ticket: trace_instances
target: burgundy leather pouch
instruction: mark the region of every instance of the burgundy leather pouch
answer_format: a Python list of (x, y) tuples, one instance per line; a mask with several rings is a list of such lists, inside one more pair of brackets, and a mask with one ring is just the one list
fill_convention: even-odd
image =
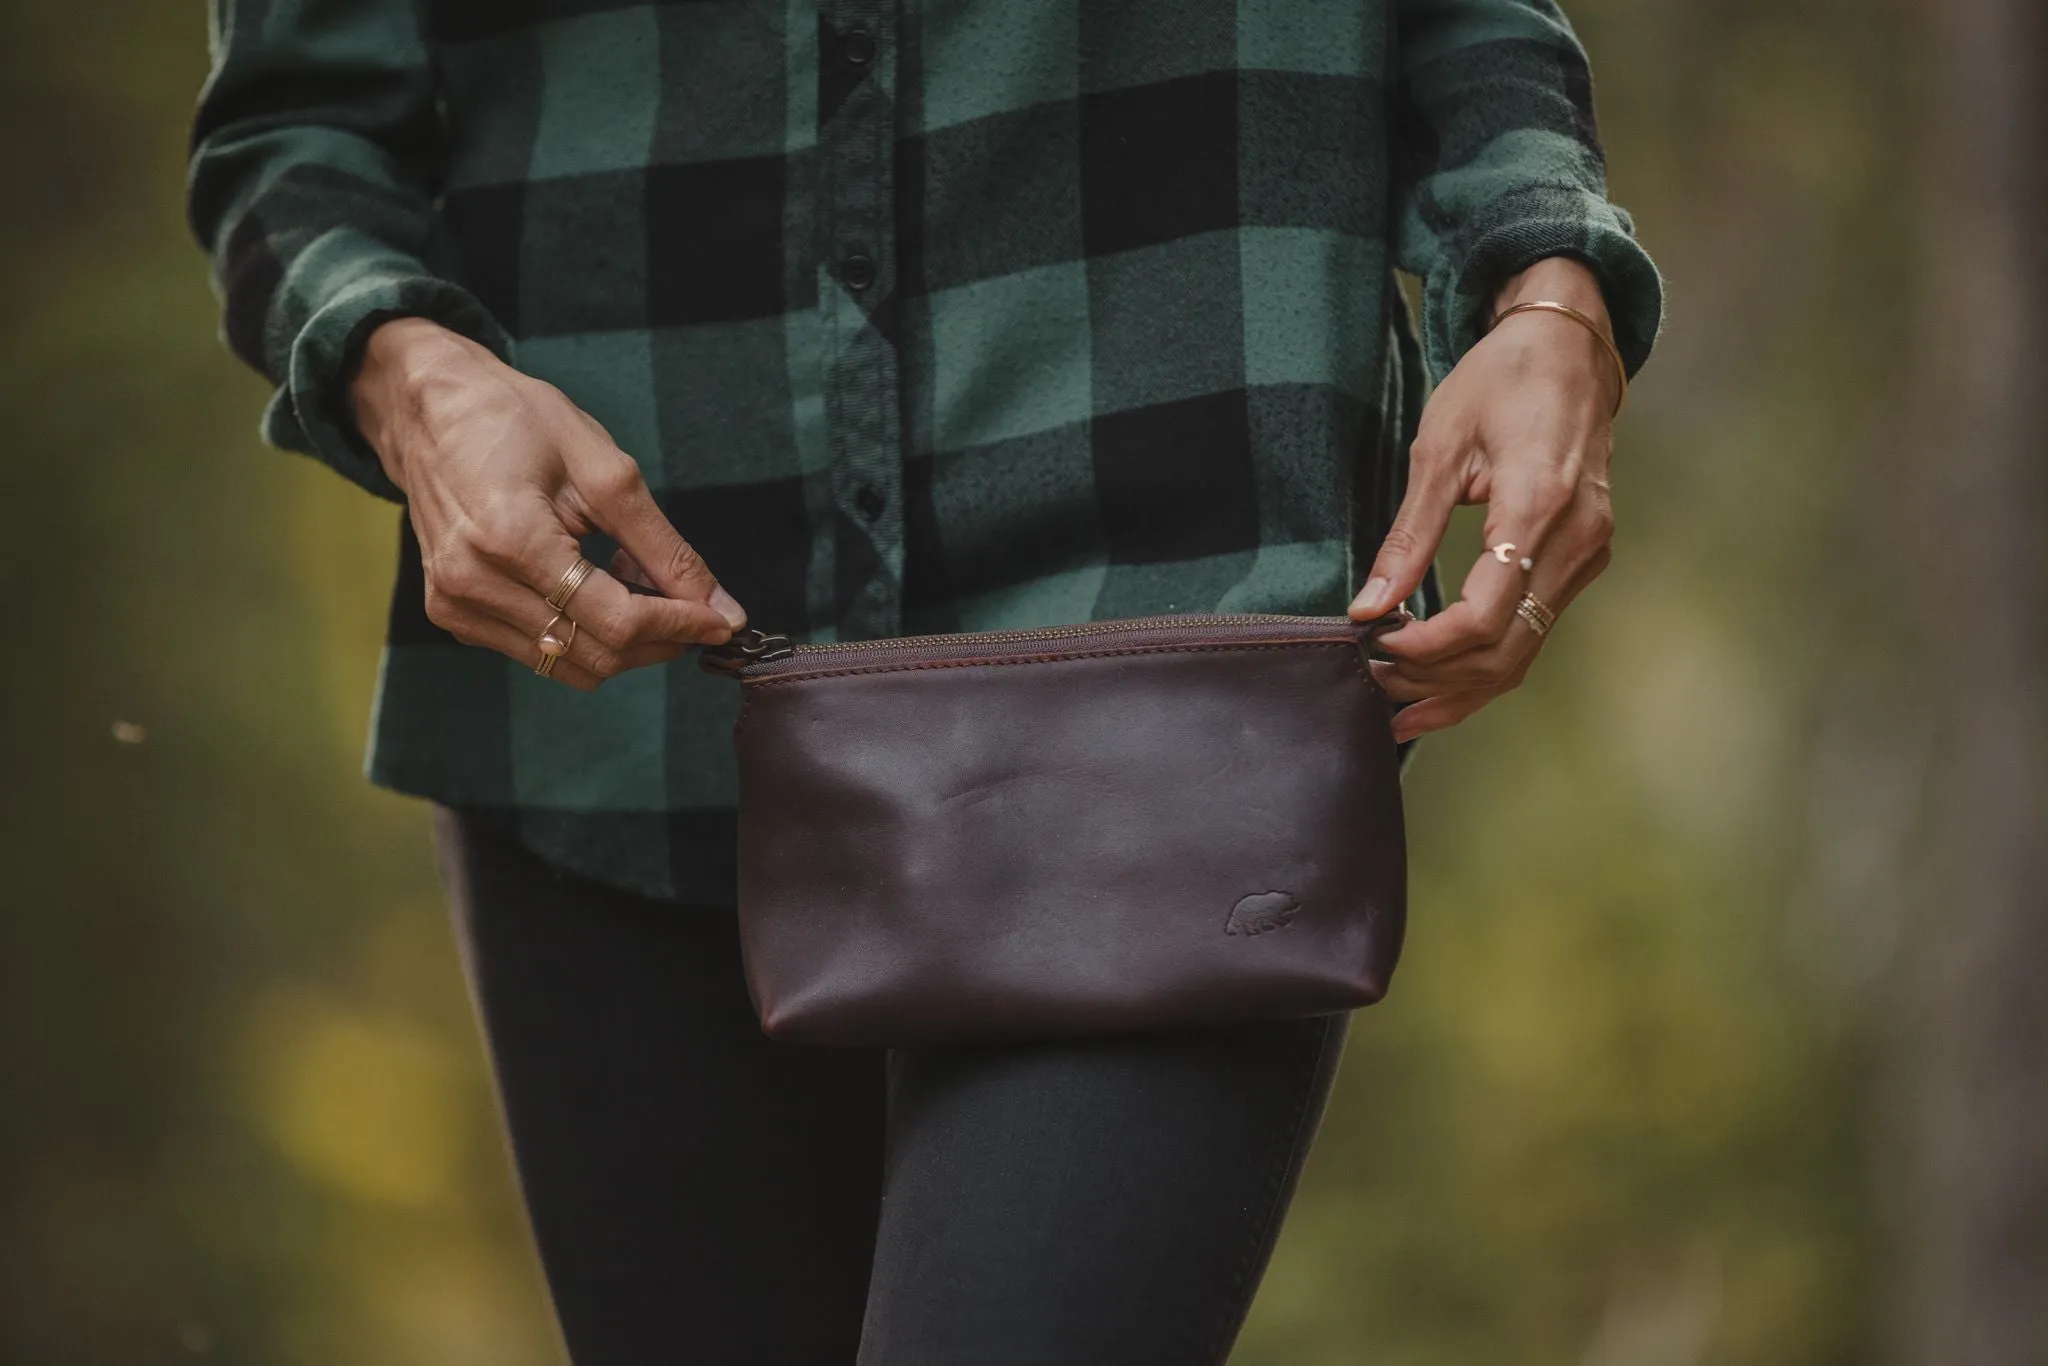
[(739, 915), (747, 979), (764, 1030), (773, 1037), (830, 1044), (884, 1046), (1157, 1029), (1236, 1019), (1312, 1015), (1363, 1006), (1382, 996), (1402, 945), (1406, 858), (1398, 770), (1386, 698), (1367, 670), (1367, 638), (1383, 625), (1329, 617), (1185, 616), (1099, 622), (1081, 626), (807, 646), (752, 632), (702, 656), (705, 668), (737, 678), (745, 699), (735, 731), (739, 774)]

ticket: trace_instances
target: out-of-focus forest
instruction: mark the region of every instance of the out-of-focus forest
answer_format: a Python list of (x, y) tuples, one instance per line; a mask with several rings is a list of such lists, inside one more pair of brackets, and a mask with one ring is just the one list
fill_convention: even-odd
[[(1524, 691), (1424, 747), (1410, 781), (1416, 881), (1411, 939), (1395, 991), (1358, 1021), (1325, 1131), (1236, 1361), (1248, 1366), (2023, 1364), (2048, 1358), (2048, 1072), (2041, 989), (2042, 646), (2040, 326), (2048, 55), (2033, 0), (1580, 0), (1568, 6), (1592, 52), (1615, 189), (1670, 278), (1668, 334), (1619, 427), (1616, 564), (1568, 616)], [(522, 1222), (430, 861), (424, 811), (358, 778), (396, 529), (395, 510), (254, 436), (264, 386), (227, 357), (180, 204), (186, 125), (205, 62), (202, 6), (161, 0), (3, 0), (0, 19), (0, 493), (6, 513), (0, 976), (0, 1362), (30, 1366), (214, 1362), (272, 1366), (537, 1366), (562, 1360)], [(1458, 572), (1478, 547), (1470, 520), (1449, 551)]]

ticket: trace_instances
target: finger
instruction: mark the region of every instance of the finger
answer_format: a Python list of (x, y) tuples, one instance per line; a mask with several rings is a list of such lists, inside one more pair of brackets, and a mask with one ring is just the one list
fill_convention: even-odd
[(1366, 583), (1348, 610), (1353, 620), (1369, 620), (1383, 615), (1413, 595), (1434, 559), (1453, 512), (1459, 503), (1462, 485), (1456, 462), (1463, 453), (1427, 444), (1419, 437), (1411, 454), (1410, 477), (1403, 501), (1382, 543)]
[(498, 619), (526, 632), (529, 641), (548, 630), (571, 644), (567, 657), (598, 677), (609, 678), (633, 668), (672, 661), (686, 653), (692, 640), (650, 633), (657, 623), (645, 618), (695, 612), (698, 626), (722, 641), (730, 630), (705, 604), (633, 595), (601, 571), (592, 570), (559, 614), (533, 587), (505, 578), (478, 585), (471, 602), (481, 616)]
[(1529, 653), (1533, 654), (1571, 605), (1610, 564), (1612, 557), (1611, 547), (1602, 545), (1590, 558), (1576, 567), (1569, 579), (1555, 582), (1539, 581), (1532, 583), (1528, 593), (1552, 613), (1552, 624), (1540, 632), (1517, 612), (1512, 637), (1522, 642)]
[[(537, 667), (542, 657), (536, 642), (537, 632), (530, 634), (504, 619), (476, 616), (456, 636), (464, 643), (494, 650), (529, 668)], [(550, 677), (580, 691), (594, 692), (605, 679), (570, 656), (565, 656), (557, 660)]]
[[(623, 653), (639, 647), (721, 644), (730, 638), (734, 627), (713, 604), (699, 600), (633, 592), (620, 579), (602, 569), (592, 569), (565, 605), (584, 633)], [(522, 586), (545, 596), (561, 583), (562, 571), (551, 565), (549, 571), (528, 575)], [(581, 552), (572, 540), (555, 555), (564, 570)], [(505, 616), (523, 599), (501, 600), (493, 605)]]
[[(1530, 564), (1539, 573), (1560, 569), (1568, 579), (1604, 544), (1607, 531), (1596, 528), (1591, 508), (1605, 494), (1586, 487), (1575, 472), (1571, 485), (1565, 485), (1556, 465), (1530, 462), (1496, 474), (1485, 534), (1486, 547), (1466, 577), (1458, 600), (1435, 616), (1381, 636), (1378, 643), (1384, 654), (1404, 662), (1435, 662), (1500, 643), (1509, 636), (1517, 604), (1530, 583)], [(1583, 505), (1588, 515), (1577, 515)]]
[[(479, 609), (516, 623), (534, 592), (545, 598), (557, 591), (571, 567), (582, 558), (580, 547), (554, 505), (542, 496), (516, 501), (477, 519), (473, 549), (494, 572), (466, 576), (469, 600)], [(593, 569), (575, 590), (568, 604), (581, 629), (615, 649), (659, 642), (675, 644), (719, 644), (729, 639), (733, 628), (723, 613), (705, 600), (632, 593), (602, 569)]]
[(1370, 666), (1373, 676), (1390, 700), (1398, 704), (1407, 704), (1448, 691), (1448, 685), (1411, 678), (1386, 661), (1371, 661)]
[(686, 655), (691, 647), (680, 642), (660, 641), (615, 647), (605, 643), (564, 613), (561, 621), (552, 620), (555, 614), (543, 604), (546, 614), (541, 624), (528, 637), (536, 642), (543, 630), (568, 643), (569, 649), (563, 657), (598, 677), (608, 679), (634, 669), (669, 663)]
[[(1519, 686), (1546, 639), (1517, 614), (1505, 640), (1431, 665), (1403, 660), (1373, 660), (1372, 671), (1391, 700), (1405, 704), (1395, 716), (1394, 735), (1398, 742), (1458, 724), (1490, 702)], [(1606, 569), (1612, 558), (1611, 544), (1604, 540), (1611, 530), (1604, 490), (1595, 488), (1572, 515), (1584, 525), (1579, 533), (1598, 545), (1590, 557), (1572, 567), (1563, 555), (1554, 555), (1533, 574), (1528, 590), (1559, 616)]]
[[(1390, 696), (1417, 697), (1484, 687), (1504, 692), (1519, 685), (1545, 640), (1518, 612), (1502, 640), (1442, 660), (1428, 661), (1406, 660), (1382, 661), (1386, 669), (1383, 682)], [(1611, 559), (1611, 549), (1603, 546), (1592, 559), (1574, 570), (1569, 579), (1559, 579), (1558, 571), (1539, 568), (1527, 590), (1559, 617), (1605, 568)]]
[(588, 503), (593, 521), (620, 543), (659, 591), (671, 599), (708, 604), (734, 631), (746, 625), (746, 611), (720, 585), (700, 555), (688, 544), (658, 507), (637, 464), (615, 448), (586, 453), (571, 462), (570, 473), (578, 491)]
[(609, 572), (624, 584), (633, 585), (654, 592), (659, 591), (652, 579), (630, 553), (621, 548), (616, 550), (609, 563)]
[(1405, 706), (1395, 714), (1392, 727), (1393, 737), (1397, 743), (1456, 725), (1492, 701), (1495, 694), (1481, 691), (1467, 691), (1436, 696)]
[[(458, 612), (464, 607), (517, 622), (532, 593), (545, 597), (555, 592), (582, 553), (559, 507), (542, 493), (514, 491), (495, 496), (466, 517), (459, 539), (436, 555), (427, 569), (429, 617), (434, 617), (437, 605)], [(573, 593), (574, 614), (583, 628), (614, 648), (656, 642), (718, 644), (730, 638), (731, 629), (724, 615), (706, 602), (633, 595), (601, 571), (593, 571)]]

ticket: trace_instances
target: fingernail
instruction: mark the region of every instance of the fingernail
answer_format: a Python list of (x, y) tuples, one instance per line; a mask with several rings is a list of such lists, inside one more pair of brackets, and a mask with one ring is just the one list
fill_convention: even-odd
[(1383, 576), (1371, 578), (1359, 593), (1352, 605), (1353, 610), (1376, 614), (1383, 610), (1382, 601), (1390, 587), (1390, 580)]
[(741, 606), (722, 586), (717, 586), (709, 599), (709, 605), (720, 613), (735, 631), (743, 627), (747, 624), (747, 614)]

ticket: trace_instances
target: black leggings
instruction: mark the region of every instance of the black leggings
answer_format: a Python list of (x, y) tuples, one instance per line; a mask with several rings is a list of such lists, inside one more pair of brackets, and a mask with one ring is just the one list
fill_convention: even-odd
[(1204, 1366), (1226, 1359), (1268, 1258), (1331, 1083), (1344, 1035), (1345, 1016), (1088, 1041), (887, 1052), (775, 1044), (760, 1034), (744, 990), (732, 912), (649, 901), (557, 872), (493, 826), (443, 810), (436, 832), (464, 960), (487, 1038), (520, 1181), (557, 1312), (576, 1366)]

